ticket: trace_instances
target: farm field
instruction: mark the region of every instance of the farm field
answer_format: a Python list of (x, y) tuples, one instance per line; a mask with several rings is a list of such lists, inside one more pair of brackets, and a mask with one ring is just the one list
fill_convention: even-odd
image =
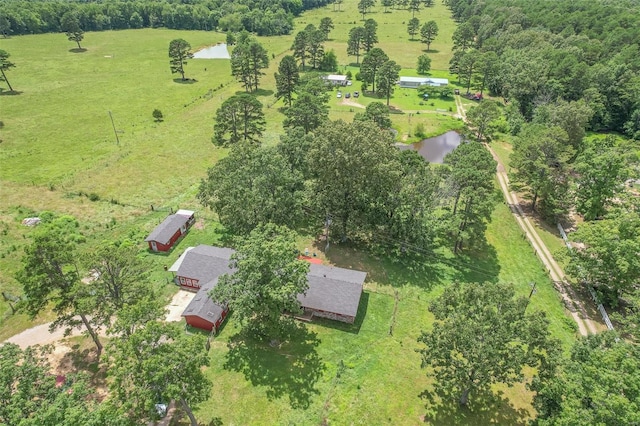
[[(167, 46), (172, 39), (185, 38), (195, 50), (225, 40), (225, 33), (144, 29), (85, 34), (86, 52), (74, 53), (62, 33), (0, 39), (0, 48), (9, 51), (17, 67), (11, 71), (11, 81), (19, 95), (1, 95), (0, 166), (0, 291), (21, 294), (14, 277), (31, 230), (19, 224), (22, 219), (46, 210), (75, 216), (88, 239), (87, 250), (102, 240), (127, 238), (139, 242), (174, 208), (193, 208), (201, 221), (169, 255), (144, 254), (155, 266), (153, 278), (168, 298), (175, 290), (162, 268), (173, 263), (185, 248), (199, 244), (227, 245), (230, 239), (212, 212), (204, 209), (196, 199), (197, 188), (207, 169), (227, 153), (211, 143), (215, 111), (226, 98), (243, 90), (231, 76), (228, 60), (190, 60), (185, 75), (196, 81), (180, 82), (169, 72)], [(523, 424), (535, 414), (530, 403), (531, 395), (522, 384), (511, 389), (496, 388), (496, 395), (479, 395), (468, 410), (458, 410), (455, 402), (429, 406), (419, 395), (431, 385), (420, 365), (417, 338), (433, 321), (427, 305), (451, 282), (513, 282), (519, 294), (528, 295), (533, 281), (538, 287), (530, 306), (548, 312), (553, 335), (568, 349), (576, 332), (543, 268), (521, 234), (506, 205), (498, 203), (487, 231), (487, 247), (480, 252), (457, 257), (444, 250), (428, 257), (418, 251), (403, 259), (381, 257), (335, 244), (326, 255), (317, 250), (324, 262), (369, 272), (356, 326), (348, 326), (327, 321), (308, 324), (307, 330), (278, 348), (237, 340), (233, 314), (212, 344), (209, 376), (215, 386), (210, 399), (195, 413), (205, 425), (220, 419), (225, 424), (419, 424), (425, 417), (435, 424)], [(296, 30), (289, 36), (258, 38), (273, 57), (256, 96), (264, 104), (267, 126), (263, 142), (275, 145), (282, 130), (281, 102), (274, 99), (274, 71), (292, 43), (294, 33), (328, 15), (336, 22), (325, 50), (335, 49), (342, 72), (352, 68), (356, 58), (346, 56), (347, 31), (359, 21), (355, 0), (345, 0), (341, 12), (333, 12), (333, 5), (306, 13), (296, 20)], [(416, 124), (422, 123), (429, 137), (460, 127), (453, 101), (436, 100), (423, 102), (411, 89), (397, 89), (390, 103), (398, 112), (391, 115), (395, 128), (411, 142)], [(366, 17), (378, 20), (379, 46), (403, 67), (401, 75), (415, 75), (412, 70), (425, 45), (409, 40), (405, 23), (412, 15), (404, 10), (383, 13), (379, 5)], [(447, 73), (454, 23), (440, 1), (417, 15), (422, 21), (436, 19), (441, 30), (431, 49), (433, 76), (454, 79)], [(34, 324), (24, 314), (12, 315), (8, 304), (0, 300), (0, 341)], [(348, 120), (363, 108), (345, 103), (332, 92), (330, 118)], [(314, 247), (315, 235), (301, 235), (298, 248)], [(151, 111), (161, 109), (165, 121), (155, 124)], [(356, 102), (364, 107), (376, 98), (362, 95)], [(36, 322), (50, 321), (53, 317), (45, 311)], [(350, 90), (360, 90), (358, 81)], [(114, 118), (115, 135), (109, 114)]]

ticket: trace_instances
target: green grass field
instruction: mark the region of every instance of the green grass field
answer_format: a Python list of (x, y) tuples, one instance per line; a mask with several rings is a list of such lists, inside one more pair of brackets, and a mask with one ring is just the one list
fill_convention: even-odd
[[(85, 34), (84, 53), (72, 53), (73, 46), (61, 33), (0, 39), (0, 48), (9, 51), (17, 67), (10, 72), (11, 83), (20, 94), (0, 96), (3, 127), (0, 140), (0, 290), (18, 294), (22, 291), (14, 277), (31, 230), (20, 225), (20, 220), (46, 210), (76, 216), (89, 240), (87, 247), (105, 239), (129, 238), (139, 242), (168, 214), (169, 208), (194, 208), (201, 221), (169, 255), (146, 255), (156, 268), (152, 277), (168, 298), (175, 290), (161, 266), (170, 265), (186, 247), (201, 244), (228, 244), (228, 239), (212, 212), (203, 209), (195, 200), (198, 184), (210, 166), (227, 153), (211, 144), (213, 117), (222, 100), (242, 90), (231, 77), (228, 60), (191, 60), (186, 68), (187, 77), (197, 80), (188, 84), (175, 81), (168, 68), (167, 46), (170, 40), (183, 37), (195, 48), (225, 40), (222, 33), (148, 29)], [(487, 231), (487, 249), (469, 256), (454, 257), (444, 249), (436, 255), (401, 259), (380, 257), (348, 247), (333, 246), (324, 261), (369, 272), (357, 326), (351, 327), (327, 321), (308, 325), (308, 331), (280, 348), (235, 342), (236, 325), (232, 315), (211, 349), (212, 365), (208, 372), (214, 384), (212, 396), (198, 411), (199, 420), (207, 424), (218, 416), (227, 424), (418, 424), (424, 414), (435, 424), (523, 424), (534, 414), (530, 402), (531, 394), (522, 386), (494, 389), (501, 397), (479, 396), (467, 412), (446, 401), (428, 408), (418, 395), (430, 385), (419, 363), (417, 336), (432, 323), (427, 304), (451, 281), (512, 281), (520, 294), (527, 295), (532, 281), (539, 285), (531, 306), (548, 311), (552, 332), (568, 348), (576, 333), (545, 273), (506, 207), (499, 204)], [(392, 115), (395, 129), (410, 142), (419, 122), (430, 137), (462, 125), (448, 110), (456, 104), (446, 100), (421, 101), (414, 90), (398, 89), (391, 102), (398, 112)], [(424, 46), (409, 39), (404, 22), (411, 18), (408, 10), (384, 13), (379, 5), (368, 17), (378, 20), (380, 47), (403, 67), (402, 75), (410, 75)], [(282, 115), (274, 97), (274, 72), (293, 41), (293, 35), (260, 39), (275, 58), (263, 79), (259, 99), (263, 102), (268, 125), (264, 137), (265, 144), (274, 144), (282, 131)], [(345, 54), (348, 29), (360, 22), (355, 0), (346, 0), (340, 12), (332, 12), (333, 6), (311, 11), (296, 20), (296, 31), (329, 15), (337, 24), (326, 47), (335, 49), (343, 71), (356, 59)], [(436, 19), (441, 32), (432, 46), (432, 75), (451, 78), (447, 73), (453, 22), (441, 2), (419, 14), (421, 21)], [(0, 300), (0, 340), (33, 325), (25, 315), (11, 315), (8, 304)], [(330, 117), (348, 120), (363, 109), (332, 96)], [(301, 235), (298, 248), (313, 247), (314, 235)], [(393, 335), (389, 335), (396, 290), (399, 297)], [(164, 113), (164, 123), (154, 123), (151, 113), (156, 107)], [(363, 107), (377, 98), (362, 95), (356, 102)], [(108, 113), (113, 115), (119, 139), (117, 144)], [(45, 312), (35, 322), (51, 321), (51, 315)], [(99, 198), (93, 202), (86, 195), (94, 193)]]

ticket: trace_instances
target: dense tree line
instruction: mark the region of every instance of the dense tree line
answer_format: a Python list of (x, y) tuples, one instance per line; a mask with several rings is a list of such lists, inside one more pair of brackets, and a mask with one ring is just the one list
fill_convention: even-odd
[(640, 78), (640, 28), (633, 23), (640, 21), (640, 6), (634, 1), (612, 2), (579, 0), (575, 2), (540, 2), (529, 0), (514, 0), (506, 7), (502, 1), (491, 1), (446, 0), (459, 24), (454, 33), (454, 56), (451, 62), (451, 72), (458, 75), (468, 89), (481, 90), (486, 87), (494, 94), (504, 97), (527, 122), (532, 119), (538, 106), (563, 100), (569, 102), (583, 99), (593, 112), (588, 121), (588, 128), (595, 131), (610, 130), (622, 132), (631, 137), (640, 137)]
[(61, 18), (71, 13), (77, 17), (80, 28), (85, 31), (99, 31), (135, 28), (162, 27), (185, 30), (205, 30), (238, 31), (245, 30), (262, 35), (276, 35), (287, 34), (293, 29), (293, 18), (303, 11), (328, 4), (329, 0), (280, 0), (267, 2), (255, 0), (232, 1), (218, 0), (195, 0), (187, 2), (176, 0), (146, 1), (139, 0), (125, 1), (118, 0), (78, 2), (56, 0), (18, 1), (11, 0), (0, 3), (0, 33), (6, 35), (33, 34), (66, 31)]

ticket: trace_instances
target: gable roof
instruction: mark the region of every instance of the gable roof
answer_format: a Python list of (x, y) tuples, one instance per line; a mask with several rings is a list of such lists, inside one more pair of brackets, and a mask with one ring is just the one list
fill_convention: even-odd
[(233, 272), (229, 267), (229, 263), (231, 256), (235, 251), (228, 248), (215, 247), (206, 245), (199, 245), (199, 246), (191, 248), (180, 257), (176, 263), (180, 262), (176, 270), (176, 275), (196, 279), (201, 282), (206, 282), (217, 278), (221, 275)]
[(443, 78), (427, 77), (419, 77), (405, 76), (401, 76), (399, 80), (402, 83), (417, 83), (421, 85), (429, 84), (434, 85), (448, 85), (449, 82), (448, 79)]
[(181, 227), (187, 223), (189, 217), (182, 215), (173, 214), (169, 216), (151, 232), (145, 241), (155, 241), (162, 244), (167, 244), (171, 238)]
[(217, 285), (218, 281), (217, 278), (208, 282), (201, 287), (184, 311), (180, 316), (195, 316), (203, 319), (214, 324), (221, 316), (224, 308), (216, 303), (209, 297), (208, 293)]
[(308, 276), (309, 287), (304, 294), (300, 294), (296, 297), (303, 307), (314, 309), (355, 317), (357, 313), (358, 308), (363, 285), (366, 276), (365, 272), (323, 265), (311, 264)]

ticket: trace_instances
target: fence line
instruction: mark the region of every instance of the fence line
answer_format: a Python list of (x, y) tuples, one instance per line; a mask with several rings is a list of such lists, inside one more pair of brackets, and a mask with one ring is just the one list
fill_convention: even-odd
[[(585, 282), (593, 300), (597, 305), (597, 307), (606, 325), (609, 330), (614, 330), (613, 325), (604, 307), (599, 301), (596, 293), (593, 288), (590, 284)], [(569, 251), (573, 249), (561, 224), (558, 221), (557, 227)]]

